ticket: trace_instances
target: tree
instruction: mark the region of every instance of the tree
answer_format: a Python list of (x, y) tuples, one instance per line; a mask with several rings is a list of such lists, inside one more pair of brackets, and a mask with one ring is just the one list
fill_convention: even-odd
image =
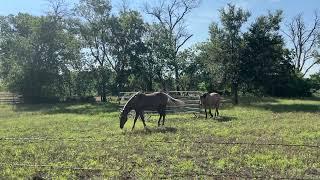
[(310, 75), (310, 79), (312, 83), (312, 91), (314, 92), (318, 92), (319, 94), (320, 86), (320, 72), (317, 73), (312, 75)]
[(169, 42), (165, 40), (167, 39), (167, 35), (162, 29), (161, 25), (157, 24), (158, 23), (154, 23), (152, 24), (147, 26), (147, 31), (145, 35), (145, 43), (147, 50), (147, 55), (144, 59), (144, 63), (143, 64), (145, 68), (145, 72), (149, 79), (149, 81), (148, 79), (149, 85), (147, 86), (151, 87), (152, 80), (156, 81), (160, 85), (162, 89), (166, 90), (168, 87), (168, 85), (166, 81), (168, 79), (169, 71), (167, 60), (167, 55), (164, 50), (165, 50), (165, 47), (169, 47)]
[(21, 13), (15, 16), (11, 15), (1, 18), (1, 38), (2, 40), (0, 44), (1, 50), (1, 73), (10, 90), (16, 92), (22, 93), (26, 99), (30, 99), (32, 101), (38, 100), (42, 97), (46, 97), (65, 96), (66, 90), (63, 81), (64, 81), (64, 77), (69, 69), (78, 58), (79, 52), (79, 45), (74, 36), (67, 31), (66, 26), (63, 19), (51, 15), (38, 17), (37, 17)]
[(182, 47), (193, 35), (187, 32), (185, 21), (186, 16), (195, 8), (199, 5), (200, 1), (198, 0), (170, 0), (172, 1), (161, 0), (158, 6), (154, 6), (152, 7), (148, 4), (146, 4), (145, 9), (146, 13), (156, 18), (161, 28), (159, 29), (163, 30), (166, 35), (166, 41), (168, 41), (168, 47), (163, 47), (162, 53), (166, 55), (165, 59), (166, 58), (169, 66), (173, 71), (175, 75), (176, 85), (176, 89), (179, 90), (179, 76), (181, 71), (177, 57), (179, 52)]
[(285, 44), (283, 38), (280, 34), (280, 24), (282, 20), (282, 11), (276, 11), (274, 14), (270, 13), (266, 16), (259, 16), (254, 23), (250, 26), (248, 31), (244, 35), (245, 46), (242, 52), (241, 69), (241, 79), (246, 88), (245, 91), (253, 91), (257, 90), (263, 93), (267, 93), (273, 96), (277, 94), (277, 87), (282, 86), (287, 83), (293, 69), (291, 65), (291, 60), (289, 57), (289, 51), (285, 48)]
[(317, 50), (317, 46), (318, 36), (320, 32), (320, 21), (319, 14), (316, 10), (312, 24), (309, 28), (306, 23), (303, 19), (303, 15), (301, 13), (294, 17), (291, 22), (287, 26), (288, 30), (287, 32), (283, 31), (289, 38), (290, 42), (293, 47), (293, 59), (294, 65), (296, 72), (302, 73), (304, 77), (311, 68), (320, 63), (319, 59), (313, 57), (318, 54)]
[(142, 80), (144, 78), (141, 71), (144, 71), (142, 64), (143, 64), (143, 58), (146, 52), (146, 48), (143, 39), (144, 34), (145, 36), (146, 28), (144, 22), (140, 13), (139, 12), (127, 9), (122, 10), (118, 17), (113, 17), (112, 22), (110, 43), (111, 60), (112, 62), (111, 66), (112, 70), (116, 73), (116, 80), (118, 92), (124, 89), (124, 86), (130, 74), (134, 75)]
[(97, 91), (101, 93), (101, 101), (106, 102), (107, 84), (108, 77), (107, 76), (108, 66), (114, 66), (111, 60), (109, 39), (111, 36), (111, 28), (110, 24), (111, 20), (111, 3), (107, 0), (80, 0), (79, 4), (75, 7), (75, 12), (78, 18), (75, 24), (79, 31), (82, 38), (83, 46), (85, 50), (89, 51), (89, 53), (93, 59), (93, 63), (92, 66), (98, 69), (99, 72), (98, 75), (101, 76), (96, 78), (101, 80), (99, 83), (101, 89)]
[(217, 23), (213, 23), (210, 27), (209, 31), (210, 35), (210, 41), (203, 47), (205, 48), (204, 52), (208, 57), (212, 64), (211, 67), (218, 70), (219, 72), (223, 73), (222, 81), (228, 81), (231, 86), (231, 90), (233, 95), (234, 104), (238, 104), (238, 96), (240, 81), (240, 74), (241, 52), (243, 48), (244, 44), (241, 29), (243, 25), (247, 20), (250, 15), (250, 13), (240, 8), (236, 8), (236, 6), (229, 3), (227, 7), (220, 10), (220, 17), (222, 26), (221, 29)]

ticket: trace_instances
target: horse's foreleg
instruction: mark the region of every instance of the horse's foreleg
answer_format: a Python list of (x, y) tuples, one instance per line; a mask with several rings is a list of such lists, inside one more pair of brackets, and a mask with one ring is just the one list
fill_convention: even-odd
[(162, 117), (162, 115), (161, 113), (158, 121), (158, 126), (160, 126), (160, 122)]
[(211, 111), (211, 108), (209, 108), (209, 113), (212, 119), (213, 115)]
[(132, 129), (133, 131), (134, 128), (139, 115), (138, 114), (137, 112), (136, 115), (134, 119), (134, 123)]
[(207, 109), (205, 107), (205, 112), (206, 118), (207, 120)]
[(216, 110), (217, 116), (219, 116), (219, 109), (218, 111), (219, 107), (217, 107)]
[(215, 108), (215, 112), (214, 117), (218, 116), (217, 115), (217, 108)]
[(162, 126), (164, 126), (165, 118), (166, 114), (164, 112), (163, 117)]

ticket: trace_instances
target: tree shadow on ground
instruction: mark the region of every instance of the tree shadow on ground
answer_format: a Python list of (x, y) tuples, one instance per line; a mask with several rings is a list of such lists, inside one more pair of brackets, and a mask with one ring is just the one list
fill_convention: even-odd
[(73, 114), (94, 114), (110, 112), (116, 112), (118, 109), (118, 104), (114, 103), (106, 102), (108, 103), (70, 103), (50, 104), (20, 104), (15, 107), (15, 111), (20, 112), (41, 112), (47, 114), (60, 114), (64, 113)]
[(253, 106), (255, 107), (262, 108), (268, 110), (269, 110), (276, 113), (293, 112), (304, 112), (315, 113), (319, 113), (320, 111), (320, 105), (314, 104), (261, 104)]
[(274, 103), (279, 102), (279, 100), (273, 97), (265, 97), (249, 96), (242, 96), (244, 97), (240, 97), (239, 100), (240, 104), (248, 105), (258, 103)]

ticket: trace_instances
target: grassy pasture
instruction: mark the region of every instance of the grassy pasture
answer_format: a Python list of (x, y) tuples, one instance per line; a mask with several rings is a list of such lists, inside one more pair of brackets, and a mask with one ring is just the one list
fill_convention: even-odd
[(227, 178), (293, 178), (320, 179), (320, 99), (281, 99), (271, 98), (259, 99), (245, 98), (240, 106), (224, 106), (220, 112), (221, 118), (215, 119), (194, 118), (191, 114), (176, 114), (167, 116), (165, 127), (156, 128), (158, 116), (153, 116), (147, 121), (148, 129), (144, 131), (141, 121), (137, 122), (136, 129), (131, 131), (133, 120), (129, 119), (124, 130), (120, 130), (119, 125), (117, 106), (113, 104), (68, 104), (46, 105), (20, 105), (14, 108), (9, 105), (0, 105), (0, 179), (7, 179), (41, 177), (48, 179), (75, 179), (134, 178), (144, 179), (157, 178), (175, 178), (179, 179), (192, 178), (214, 179)]

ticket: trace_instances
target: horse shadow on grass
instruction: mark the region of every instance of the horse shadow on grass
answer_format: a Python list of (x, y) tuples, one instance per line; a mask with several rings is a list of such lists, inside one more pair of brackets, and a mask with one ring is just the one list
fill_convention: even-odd
[(213, 119), (219, 122), (227, 122), (235, 120), (237, 120), (237, 117), (231, 116), (219, 116), (215, 118), (213, 118)]
[[(227, 122), (235, 120), (239, 119), (238, 118), (234, 116), (227, 116), (223, 115), (225, 116), (220, 116), (209, 118), (209, 117), (205, 120), (211, 120), (221, 122)], [(198, 116), (198, 118), (203, 119), (205, 119), (205, 115), (200, 114), (202, 115)]]
[(124, 133), (140, 135), (150, 134), (159, 133), (171, 133), (175, 134), (177, 132), (177, 128), (171, 127), (166, 127), (162, 126), (158, 127), (151, 127), (147, 126), (146, 128), (142, 129), (137, 129), (125, 131)]

